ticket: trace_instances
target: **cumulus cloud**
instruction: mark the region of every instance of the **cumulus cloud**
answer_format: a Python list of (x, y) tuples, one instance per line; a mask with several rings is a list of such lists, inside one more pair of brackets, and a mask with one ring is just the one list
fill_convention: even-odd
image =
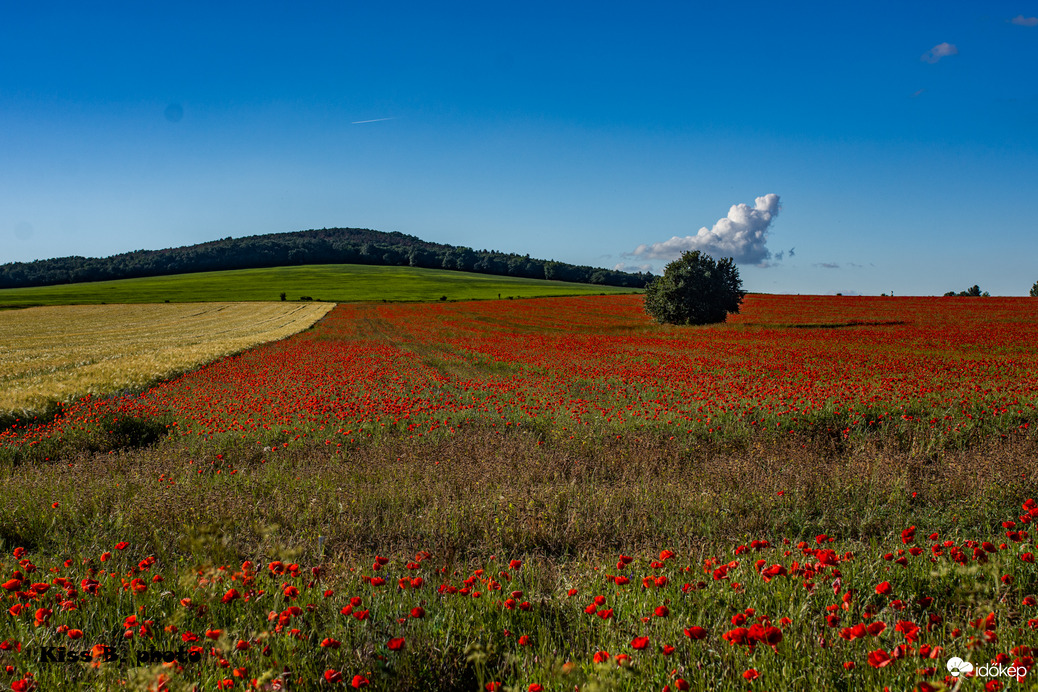
[(646, 273), (653, 271), (653, 264), (645, 263), (632, 266), (622, 262), (614, 264), (613, 271), (636, 272), (634, 271)]
[(1009, 21), (1014, 25), (1030, 27), (1038, 26), (1038, 17), (1025, 17), (1021, 14)]
[(715, 258), (732, 257), (737, 263), (761, 265), (772, 256), (766, 245), (770, 224), (779, 211), (779, 195), (771, 193), (755, 199), (754, 207), (740, 203), (732, 206), (726, 217), (719, 220), (711, 228), (701, 227), (695, 236), (673, 237), (667, 241), (639, 245), (631, 255), (638, 258), (664, 260), (676, 260), (683, 252), (698, 250)]
[(928, 63), (933, 64), (945, 57), (956, 55), (958, 54), (958, 48), (953, 44), (943, 42), (935, 46), (921, 56), (921, 60)]

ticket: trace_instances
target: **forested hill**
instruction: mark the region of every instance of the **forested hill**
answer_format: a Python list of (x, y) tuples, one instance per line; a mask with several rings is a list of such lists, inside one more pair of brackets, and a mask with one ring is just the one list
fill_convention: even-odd
[(102, 258), (89, 258), (76, 256), (0, 265), (0, 288), (37, 286), (223, 270), (309, 264), (345, 264), (398, 265), (455, 270), (488, 274), (640, 288), (653, 278), (651, 274), (631, 273), (530, 258), (530, 256), (426, 242), (416, 237), (396, 232), (388, 233), (365, 229), (335, 228), (224, 239), (195, 245), (152, 251), (140, 250)]

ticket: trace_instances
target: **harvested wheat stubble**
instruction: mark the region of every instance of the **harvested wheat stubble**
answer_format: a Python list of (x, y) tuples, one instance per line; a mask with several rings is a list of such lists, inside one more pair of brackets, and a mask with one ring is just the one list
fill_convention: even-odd
[(0, 313), (0, 411), (33, 410), (49, 401), (134, 388), (265, 342), (280, 339), (310, 327), (333, 307), (331, 303), (296, 304), (248, 302), (233, 303), (48, 306)]

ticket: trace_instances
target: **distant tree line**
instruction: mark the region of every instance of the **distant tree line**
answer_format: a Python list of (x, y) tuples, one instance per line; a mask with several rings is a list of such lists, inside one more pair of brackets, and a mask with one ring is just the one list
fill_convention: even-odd
[(420, 267), (539, 279), (641, 288), (654, 278), (651, 273), (631, 273), (533, 258), (529, 256), (426, 242), (416, 237), (397, 232), (388, 233), (365, 229), (333, 228), (224, 239), (190, 246), (151, 251), (139, 250), (103, 258), (91, 258), (76, 256), (0, 265), (0, 288), (26, 287), (211, 271), (309, 264), (359, 264)]
[(943, 295), (946, 297), (990, 297), (990, 293), (986, 291), (981, 291), (979, 285), (975, 285), (963, 291), (958, 292), (952, 291), (947, 292)]

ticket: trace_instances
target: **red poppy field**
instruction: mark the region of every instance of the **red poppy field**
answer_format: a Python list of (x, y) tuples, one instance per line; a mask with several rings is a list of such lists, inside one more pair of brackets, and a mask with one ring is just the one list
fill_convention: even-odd
[[(53, 420), (20, 422), (0, 433), (1, 511), (0, 683), (15, 689), (595, 689), (1010, 689), (1027, 685), (1038, 637), (1038, 585), (1029, 526), (1034, 515), (1038, 373), (1038, 304), (1028, 299), (881, 298), (750, 296), (725, 325), (691, 328), (659, 327), (644, 315), (637, 295), (427, 305), (340, 305), (310, 330), (220, 361), (137, 394), (84, 399), (65, 406)], [(954, 657), (974, 668), (948, 668)]]

